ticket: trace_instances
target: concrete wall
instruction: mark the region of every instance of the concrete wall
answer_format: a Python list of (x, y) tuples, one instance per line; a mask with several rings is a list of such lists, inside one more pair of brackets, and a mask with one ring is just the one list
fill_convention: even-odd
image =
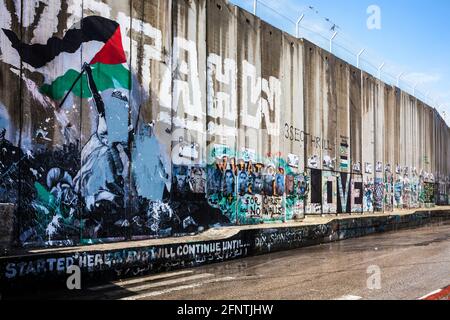
[[(223, 0), (133, 0), (116, 2), (103, 0), (26, 1), (0, 0), (0, 202), (17, 204), (15, 241), (23, 246), (67, 245), (171, 236), (200, 232), (212, 226), (265, 223), (303, 218), (305, 214), (333, 214), (347, 212), (390, 212), (394, 207), (406, 208), (448, 203), (449, 163), (448, 155), (449, 129), (436, 111), (406, 93), (385, 84), (307, 41), (296, 39)], [(90, 63), (99, 95), (95, 93), (85, 74), (75, 83), (84, 63)], [(70, 93), (62, 105), (63, 97), (71, 89)]]

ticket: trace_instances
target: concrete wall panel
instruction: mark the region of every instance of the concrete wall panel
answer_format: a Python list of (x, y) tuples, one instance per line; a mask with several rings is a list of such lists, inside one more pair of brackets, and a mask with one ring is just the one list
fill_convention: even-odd
[[(83, 94), (82, 81), (76, 81), (73, 93), (63, 105), (62, 99), (73, 83), (73, 79), (67, 80), (67, 70), (71, 68), (77, 73), (81, 70), (82, 52), (79, 46), (73, 53), (54, 56), (47, 51), (36, 53), (30, 49), (47, 43), (48, 38), (62, 37), (72, 26), (67, 9), (77, 1), (62, 1), (36, 6), (24, 5), (22, 9), (22, 43), (29, 45), (30, 52), (23, 51), (19, 52), (22, 62), (21, 76), (22, 80), (21, 101), (22, 122), (21, 139), (21, 149), (28, 153), (20, 163), (21, 178), (20, 203), (19, 240), (24, 245), (41, 245), (50, 239), (56, 243), (69, 245), (79, 242), (81, 219), (80, 210), (74, 209), (64, 203), (75, 201), (76, 178), (81, 176), (80, 151), (80, 131), (83, 107), (81, 98)], [(55, 45), (50, 44), (41, 46), (57, 52), (61, 50)]]
[[(124, 35), (124, 47), (129, 50), (128, 57), (131, 74), (131, 82), (129, 110), (129, 146), (130, 168), (129, 172), (130, 186), (127, 206), (128, 210), (127, 215), (129, 220), (139, 222), (134, 224), (130, 233), (131, 239), (138, 239), (158, 232), (155, 223), (148, 219), (147, 211), (151, 203), (161, 201), (167, 185), (171, 178), (176, 178), (172, 173), (172, 65), (172, 1), (158, 0), (153, 1), (131, 0), (130, 17), (127, 16), (125, 7), (119, 14), (121, 25)], [(159, 148), (160, 155), (155, 152), (154, 148)], [(154, 230), (150, 230), (152, 225)], [(177, 187), (172, 188), (176, 191)]]
[[(130, 191), (132, 131), (137, 117), (137, 113), (130, 104), (131, 94), (131, 81), (130, 77), (132, 48), (129, 40), (131, 20), (131, 2), (127, 0), (119, 3), (104, 0), (97, 3), (82, 1), (81, 24), (82, 30), (87, 34), (101, 31), (113, 34), (100, 43), (98, 48), (87, 43), (81, 47), (81, 62), (80, 71), (84, 64), (89, 64), (91, 68), (98, 94), (87, 78), (82, 77), (80, 116), (81, 114), (81, 145), (80, 172), (75, 179), (76, 187), (82, 197), (86, 199), (87, 209), (94, 217), (104, 217), (103, 220), (92, 221), (86, 221), (82, 225), (81, 242), (88, 242), (94, 239), (98, 241), (121, 241), (130, 238), (129, 229), (122, 226), (132, 220), (130, 204), (134, 200)], [(117, 47), (105, 51), (105, 44), (116, 36), (122, 48)], [(108, 85), (103, 75), (113, 74), (112, 78), (121, 84), (116, 86)], [(119, 57), (124, 54), (123, 58), (113, 64), (103, 63), (108, 59)], [(113, 203), (100, 200), (101, 194), (113, 199)], [(108, 12), (103, 10), (110, 7)]]
[(306, 160), (305, 167), (313, 169), (322, 169), (322, 135), (324, 94), (322, 90), (323, 80), (325, 76), (324, 69), (326, 65), (325, 58), (322, 51), (310, 42), (304, 40), (304, 97), (305, 123), (306, 145), (305, 150)]
[(351, 163), (351, 167), (352, 173), (358, 174), (362, 174), (362, 110), (361, 87), (362, 81), (361, 71), (354, 67), (350, 66), (349, 96), (350, 104), (350, 123)]
[(264, 171), (264, 163), (261, 127), (261, 93), (262, 89), (261, 58), (261, 21), (256, 17), (241, 9), (237, 9), (237, 47), (238, 93), (238, 112), (239, 116), (238, 125), (239, 130), (238, 134), (237, 151), (242, 157), (252, 161), (256, 166), (253, 191), (254, 195), (254, 201), (249, 203), (252, 212), (254, 212), (254, 222), (261, 222), (263, 215)]
[[(19, 162), (23, 156), (19, 153), (20, 147), (20, 134), (22, 125), (21, 86), (24, 84), (21, 81), (21, 61), (20, 57), (10, 45), (9, 40), (4, 32), (0, 31), (0, 129), (0, 160), (0, 202), (5, 203), (17, 203), (19, 195), (19, 166), (13, 165)], [(22, 38), (21, 31), (21, 15), (16, 15), (15, 12), (20, 12), (20, 9), (15, 7), (20, 3), (13, 1), (0, 1), (0, 28), (12, 31), (20, 40)]]
[(336, 156), (337, 152), (336, 142), (338, 139), (336, 135), (337, 131), (337, 76), (339, 76), (339, 71), (340, 65), (334, 56), (330, 55), (326, 51), (320, 50), (319, 55), (321, 59), (321, 63), (320, 76), (321, 82), (319, 90), (321, 96), (322, 118), (322, 168), (325, 170), (336, 170), (338, 161)]
[(374, 193), (375, 149), (375, 104), (378, 96), (375, 78), (363, 72), (362, 75), (362, 95), (362, 127), (364, 128), (362, 132), (362, 165), (364, 184), (364, 212), (373, 212), (374, 208)]
[(172, 67), (173, 71), (172, 88), (172, 140), (173, 144), (172, 161), (174, 165), (191, 166), (202, 166), (206, 161), (206, 44), (206, 0), (200, 0), (192, 1), (184, 0), (173, 1), (173, 19), (172, 23), (173, 37)]
[(374, 150), (375, 154), (374, 163), (374, 173), (375, 177), (374, 184), (374, 210), (377, 212), (384, 212), (385, 190), (385, 170), (384, 147), (384, 125), (385, 121), (384, 106), (384, 85), (381, 81), (377, 81), (375, 87), (376, 93), (374, 107), (374, 123), (375, 127), (374, 134)]
[[(237, 75), (238, 65), (237, 47), (238, 27), (237, 8), (221, 0), (207, 1), (207, 86), (206, 90), (207, 99), (207, 195), (209, 204), (222, 210), (231, 220), (246, 223), (261, 215), (261, 201), (259, 195), (251, 195), (253, 187), (252, 182), (246, 183), (253, 167), (249, 159), (244, 160), (239, 156), (237, 139), (239, 133), (238, 118), (238, 79)], [(246, 166), (239, 170), (232, 170), (232, 163), (243, 160)], [(227, 166), (219, 166), (226, 161)], [(238, 177), (242, 175), (239, 185)], [(225, 185), (225, 192), (221, 191)]]
[(335, 69), (336, 98), (337, 106), (337, 121), (336, 144), (336, 168), (338, 171), (347, 173), (351, 172), (351, 166), (350, 162), (351, 152), (350, 125), (350, 107), (351, 103), (350, 88), (351, 79), (350, 78), (350, 66), (342, 60), (336, 60)]
[(305, 165), (305, 145), (304, 122), (303, 91), (303, 48), (302, 43), (284, 32), (283, 37), (282, 67), (281, 88), (281, 127), (282, 132), (281, 139), (281, 148), (284, 160), (286, 161), (286, 216), (287, 220), (294, 218), (301, 218), (304, 214), (304, 209), (307, 191), (305, 188), (306, 184)]
[(273, 220), (282, 220), (286, 219), (284, 192), (284, 181), (286, 168), (285, 163), (286, 155), (282, 153), (281, 144), (282, 141), (281, 130), (282, 100), (281, 87), (283, 55), (283, 40), (281, 31), (264, 22), (261, 22), (261, 108), (261, 117), (260, 132), (262, 140), (262, 155), (266, 158), (265, 163), (263, 207), (263, 218), (268, 221)]
[(396, 107), (395, 102), (395, 88), (387, 85), (384, 85), (384, 136), (384, 143), (385, 181), (385, 193), (384, 210), (388, 212), (393, 210), (394, 198), (394, 178), (396, 163), (395, 157), (396, 149), (396, 142), (395, 140), (396, 130), (398, 126), (395, 122)]

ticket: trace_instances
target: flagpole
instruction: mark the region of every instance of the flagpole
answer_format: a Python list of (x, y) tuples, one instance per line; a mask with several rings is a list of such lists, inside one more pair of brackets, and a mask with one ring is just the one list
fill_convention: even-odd
[(74, 88), (76, 84), (80, 79), (85, 71), (85, 68), (84, 65), (80, 73), (75, 80), (69, 90), (64, 97), (62, 101), (59, 105), (58, 110), (63, 106), (69, 95), (72, 91)]

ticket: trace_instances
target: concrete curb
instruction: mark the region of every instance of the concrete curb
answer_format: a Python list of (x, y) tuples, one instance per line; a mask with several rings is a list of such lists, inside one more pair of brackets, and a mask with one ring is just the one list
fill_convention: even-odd
[(422, 210), (408, 214), (401, 214), (349, 217), (333, 219), (326, 223), (289, 226), (243, 228), (237, 232), (229, 232), (226, 236), (198, 241), (188, 241), (184, 238), (170, 241), (170, 243), (149, 245), (145, 241), (121, 244), (74, 248), (69, 250), (57, 249), (17, 256), (0, 258), (0, 280), (2, 288), (29, 286), (45, 282), (45, 284), (54, 283), (64, 284), (69, 275), (65, 272), (68, 267), (75, 264), (80, 267), (83, 283), (114, 280), (118, 279), (199, 266), (285, 250), (288, 250), (364, 236), (377, 233), (417, 227), (434, 222), (438, 223), (450, 219), (450, 209)]

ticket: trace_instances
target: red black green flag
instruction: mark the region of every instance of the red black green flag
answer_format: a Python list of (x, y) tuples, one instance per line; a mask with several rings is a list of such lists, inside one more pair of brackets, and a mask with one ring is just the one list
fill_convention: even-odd
[[(93, 76), (99, 91), (115, 88), (131, 89), (131, 76), (127, 64), (126, 56), (123, 47), (120, 25), (114, 21), (98, 16), (91, 16), (83, 19), (66, 33), (62, 39), (55, 37), (50, 38), (46, 44), (24, 44), (12, 30), (2, 29), (14, 47), (18, 52), (23, 62), (27, 64), (45, 76), (45, 81), (41, 88), (41, 92), (56, 100), (62, 99), (79, 75), (83, 62), (87, 62), (91, 65)], [(86, 74), (81, 79), (75, 86), (72, 92), (77, 96), (87, 98), (92, 95), (88, 88)]]

